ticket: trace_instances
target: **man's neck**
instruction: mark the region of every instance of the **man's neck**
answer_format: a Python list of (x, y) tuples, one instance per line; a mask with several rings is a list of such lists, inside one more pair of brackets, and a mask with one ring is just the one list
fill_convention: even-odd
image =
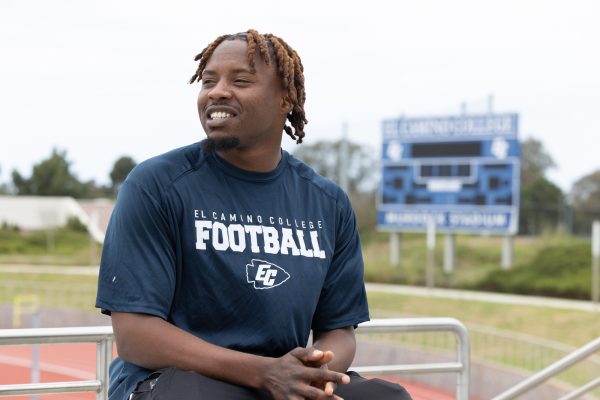
[(266, 152), (261, 150), (255, 151), (240, 149), (222, 150), (216, 152), (222, 158), (231, 164), (243, 170), (255, 172), (270, 172), (276, 169), (282, 157), (280, 147), (277, 151)]

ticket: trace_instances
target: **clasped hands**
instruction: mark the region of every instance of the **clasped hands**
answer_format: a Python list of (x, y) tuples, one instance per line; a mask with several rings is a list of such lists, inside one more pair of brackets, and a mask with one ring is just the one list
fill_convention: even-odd
[(333, 351), (323, 351), (313, 348), (304, 348), (298, 347), (281, 357), (274, 359), (266, 374), (265, 386), (274, 400), (332, 399), (337, 400), (344, 400), (333, 393), (337, 385), (350, 383), (349, 375), (329, 370), (328, 364), (334, 357)]

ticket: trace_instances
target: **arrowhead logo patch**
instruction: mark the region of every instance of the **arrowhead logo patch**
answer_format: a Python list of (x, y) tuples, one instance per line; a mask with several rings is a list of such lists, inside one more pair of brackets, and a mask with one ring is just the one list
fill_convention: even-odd
[(282, 268), (272, 263), (265, 261), (256, 259), (252, 259), (251, 263), (246, 265), (247, 282), (252, 283), (254, 288), (259, 290), (266, 289), (270, 289), (278, 286), (282, 284), (290, 278), (289, 273)]

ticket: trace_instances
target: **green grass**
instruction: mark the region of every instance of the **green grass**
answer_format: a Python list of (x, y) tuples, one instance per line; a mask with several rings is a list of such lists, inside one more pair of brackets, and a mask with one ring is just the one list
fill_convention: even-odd
[(62, 228), (51, 231), (27, 232), (21, 232), (11, 229), (0, 229), (0, 264), (24, 264), (47, 265), (97, 265), (99, 261), (100, 246), (91, 241), (88, 234), (79, 230)]
[(94, 310), (97, 287), (97, 276), (75, 275), (39, 274), (13, 273), (0, 272), (0, 304), (12, 304), (20, 298), (32, 295), (38, 300), (39, 306), (49, 308), (60, 308), (90, 311)]
[(467, 327), (471, 324), (488, 326), (561, 342), (574, 346), (580, 346), (600, 336), (600, 320), (598, 313), (518, 305), (510, 305), (473, 301), (420, 297), (372, 292), (368, 294), (370, 308), (375, 316), (389, 316), (453, 317), (464, 323)]
[(546, 245), (538, 251), (536, 256), (530, 263), (520, 265), (512, 271), (495, 270), (476, 283), (477, 287), (484, 290), (526, 294), (530, 293), (556, 297), (562, 297), (582, 299), (589, 299), (591, 295), (590, 291), (591, 285), (591, 267), (592, 262), (589, 242), (582, 240), (578, 241), (570, 241)]
[[(395, 268), (391, 268), (389, 235), (365, 242), (363, 246), (363, 253), (365, 261), (365, 277), (366, 281), (397, 283), (416, 285), (425, 285), (425, 268), (427, 260), (427, 250), (425, 244), (425, 234), (402, 234), (400, 248), (400, 265)], [(457, 236), (456, 243), (455, 272), (449, 275), (443, 272), (442, 268), (443, 258), (443, 235), (438, 235), (436, 240), (435, 257), (436, 264), (435, 281), (437, 286), (447, 287), (476, 281), (491, 271), (499, 268), (501, 253), (501, 238), (495, 237)], [(532, 257), (533, 248), (521, 244), (521, 239), (515, 247), (516, 258)]]
[[(508, 271), (501, 271), (501, 251), (503, 238), (494, 236), (457, 235), (454, 271), (450, 273), (443, 272), (444, 235), (438, 235), (436, 240), (435, 255), (435, 287), (442, 287), (511, 292), (514, 288), (516, 293), (533, 293), (565, 297), (588, 298), (590, 273), (589, 262), (589, 240), (581, 239), (562, 235), (535, 237), (515, 237), (514, 242), (514, 266)], [(363, 251), (365, 262), (365, 280), (371, 282), (393, 283), (424, 286), (426, 273), (427, 253), (424, 234), (402, 234), (400, 249), (400, 266), (391, 267), (389, 238), (389, 234), (368, 235), (363, 242)], [(563, 264), (572, 264), (571, 269), (579, 272), (568, 275), (549, 274), (546, 266), (549, 260), (554, 261), (553, 268), (560, 270)], [(508, 284), (494, 286), (494, 281), (489, 281), (490, 276), (495, 279), (495, 274), (501, 274), (496, 279)], [(513, 280), (504, 279), (509, 275)], [(543, 257), (550, 252), (554, 254)]]

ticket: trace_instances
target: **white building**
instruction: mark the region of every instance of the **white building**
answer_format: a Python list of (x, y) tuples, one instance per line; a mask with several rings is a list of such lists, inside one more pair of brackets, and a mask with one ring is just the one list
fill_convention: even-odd
[(91, 236), (99, 243), (103, 243), (105, 232), (114, 204), (112, 200), (105, 199), (83, 200), (76, 200), (70, 197), (38, 196), (6, 196), (0, 195), (0, 224), (5, 223), (16, 226), (25, 231), (31, 231), (52, 229), (64, 226), (70, 217), (76, 217), (86, 226)]

